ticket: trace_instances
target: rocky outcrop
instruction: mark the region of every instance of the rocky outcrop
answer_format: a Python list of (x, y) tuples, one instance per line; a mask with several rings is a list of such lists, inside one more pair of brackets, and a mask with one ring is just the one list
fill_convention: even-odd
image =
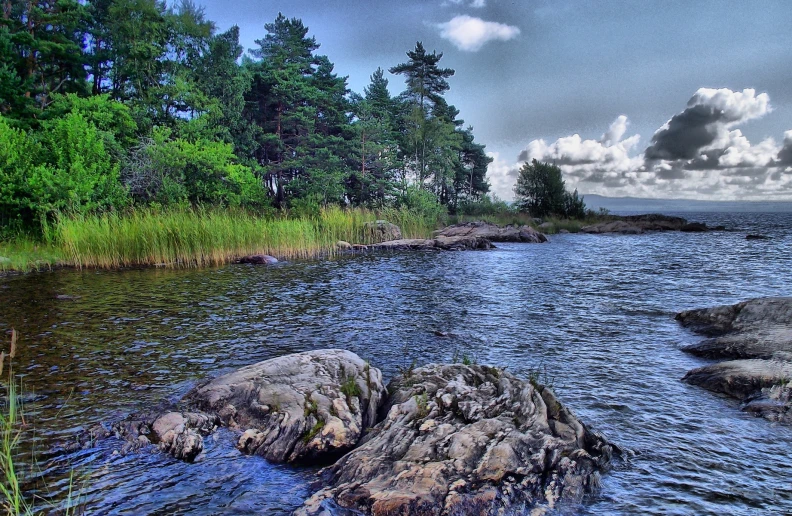
[(488, 239), (478, 236), (437, 236), (436, 238), (430, 239), (404, 239), (388, 241), (368, 246), (372, 250), (389, 250), (393, 251), (400, 250), (466, 250), (489, 249), (494, 247)]
[(684, 326), (711, 338), (682, 349), (695, 355), (713, 358), (769, 358), (779, 351), (792, 352), (792, 297), (754, 299), (731, 305), (685, 311), (677, 314), (676, 319)]
[(377, 243), (392, 240), (398, 240), (402, 239), (402, 232), (398, 226), (387, 221), (381, 220), (377, 220), (373, 222), (364, 223), (364, 231), (371, 242)]
[(322, 461), (340, 455), (355, 446), (367, 428), (375, 424), (378, 410), (384, 400), (385, 390), (380, 372), (350, 351), (330, 349), (292, 354), (261, 362), (219, 377), (191, 391), (184, 400), (187, 405), (219, 417), (225, 425), (243, 432), (236, 446), (245, 453), (260, 455), (274, 462)]
[(547, 242), (546, 236), (527, 225), (519, 226), (513, 225), (501, 226), (481, 221), (471, 222), (452, 225), (435, 232), (434, 234), (435, 238), (444, 237), (476, 237), (485, 239), (491, 242), (516, 242), (539, 243)]
[(613, 450), (606, 440), (590, 430), (556, 399), (551, 390), (519, 379), (500, 369), (457, 364), (427, 366), (395, 379), (388, 387), (390, 397), (384, 410), (385, 418), (368, 435), (358, 447), (321, 473), (323, 487), (294, 513), (301, 516), (326, 514), (417, 515), (507, 514), (514, 511), (553, 509), (560, 501), (577, 501), (598, 485), (600, 471), (608, 466)]
[(788, 297), (754, 299), (735, 304), (681, 312), (675, 317), (682, 325), (710, 338), (682, 349), (695, 355), (713, 358), (739, 358), (692, 370), (682, 379), (688, 383), (731, 396), (744, 402), (742, 409), (775, 421), (792, 422), (792, 404), (790, 400), (792, 389), (792, 298)]
[(246, 264), (251, 264), (268, 265), (277, 263), (278, 261), (275, 257), (268, 255), (260, 254), (255, 255), (250, 255), (242, 257), (236, 261), (237, 263)]
[(704, 223), (693, 222), (689, 223), (685, 218), (656, 214), (646, 214), (644, 215), (620, 216), (611, 216), (609, 220), (582, 227), (580, 232), (596, 234), (606, 233), (639, 234), (649, 231), (670, 231), (699, 232), (710, 231)]

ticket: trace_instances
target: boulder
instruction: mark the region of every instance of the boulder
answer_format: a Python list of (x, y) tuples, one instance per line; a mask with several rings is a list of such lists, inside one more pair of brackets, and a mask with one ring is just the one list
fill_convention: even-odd
[(684, 311), (676, 315), (676, 320), (697, 333), (712, 337), (682, 349), (696, 355), (711, 358), (769, 358), (779, 351), (792, 352), (792, 297), (778, 297), (753, 299), (732, 305)]
[(516, 242), (539, 243), (547, 242), (546, 236), (528, 225), (518, 226), (514, 225), (500, 226), (491, 223), (480, 221), (471, 222), (452, 225), (434, 232), (435, 238), (442, 237), (476, 237), (485, 239), (491, 242)]
[(697, 385), (714, 392), (722, 393), (741, 400), (745, 400), (763, 389), (777, 385), (785, 385), (792, 380), (792, 363), (785, 360), (748, 359), (727, 361), (706, 366), (689, 371), (682, 380), (692, 385)]
[(608, 467), (614, 449), (604, 438), (591, 431), (557, 400), (550, 389), (518, 379), (502, 370), (483, 366), (455, 364), (426, 366), (393, 380), (388, 387), (390, 397), (384, 409), (385, 419), (371, 430), (359, 446), (320, 474), (322, 488), (294, 513), (301, 516), (326, 514), (417, 515), (509, 514), (551, 509), (563, 501), (576, 502), (599, 485), (599, 472)]
[(243, 432), (236, 446), (245, 453), (259, 455), (275, 462), (288, 462), (321, 461), (336, 457), (354, 447), (367, 429), (375, 424), (378, 410), (383, 402), (385, 391), (381, 373), (352, 352), (335, 349), (325, 349), (287, 355), (258, 363), (219, 377), (191, 391), (184, 400), (188, 405), (218, 416), (225, 425)]
[(398, 240), (402, 239), (402, 232), (398, 226), (387, 221), (381, 220), (375, 220), (377, 221), (364, 223), (364, 231), (371, 241), (377, 243), (392, 240)]
[(336, 243), (336, 248), (340, 250), (353, 250), (353, 245), (345, 241), (339, 241), (337, 242)]
[(250, 255), (242, 257), (236, 263), (247, 264), (274, 264), (278, 262), (276, 258), (269, 255), (259, 254), (254, 255)]

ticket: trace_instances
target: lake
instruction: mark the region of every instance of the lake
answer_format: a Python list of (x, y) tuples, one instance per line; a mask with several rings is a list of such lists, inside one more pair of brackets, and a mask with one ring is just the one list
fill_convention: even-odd
[[(421, 364), (467, 355), (479, 363), (505, 367), (522, 378), (534, 370), (581, 419), (630, 453), (603, 477), (602, 490), (580, 505), (560, 512), (578, 514), (779, 514), (792, 512), (792, 429), (740, 412), (738, 402), (680, 382), (686, 371), (712, 362), (685, 354), (679, 348), (699, 339), (673, 321), (676, 311), (736, 302), (753, 297), (792, 295), (792, 214), (686, 214), (686, 218), (734, 229), (726, 232), (629, 235), (553, 235), (549, 244), (502, 244), (490, 251), (345, 255), (334, 259), (283, 263), (271, 267), (238, 265), (196, 270), (63, 271), (0, 277), (0, 331), (14, 327), (21, 334), (15, 372), (23, 377), (27, 441), (42, 450), (97, 421), (111, 421), (180, 397), (199, 381), (254, 362), (294, 352), (323, 348), (348, 348), (381, 369), (387, 380), (414, 360)], [(240, 455), (231, 432), (221, 431), (206, 440), (205, 454), (194, 464), (184, 464), (160, 453), (112, 454), (121, 444), (111, 438), (86, 451), (40, 461), (38, 468), (54, 501), (64, 497), (73, 468), (89, 514), (288, 514), (308, 496), (316, 469), (273, 465), (260, 458)], [(746, 233), (768, 234), (772, 240), (746, 241)]]

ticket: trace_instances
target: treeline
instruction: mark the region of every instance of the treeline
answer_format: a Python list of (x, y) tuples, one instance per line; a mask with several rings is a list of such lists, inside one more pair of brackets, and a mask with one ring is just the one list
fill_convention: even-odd
[(0, 0), (0, 226), (9, 232), (45, 226), (61, 213), (79, 214), (136, 205), (213, 205), (259, 209), (288, 209), (309, 214), (328, 204), (372, 207), (399, 206), (428, 211), (443, 206), (453, 213), (465, 204), (481, 200), (490, 189), (485, 176), (490, 159), (444, 96), (455, 71), (439, 66), (442, 54), (426, 51), (420, 42), (389, 72), (403, 77), (407, 88), (398, 96), (391, 96), (384, 70), (377, 68), (363, 94), (352, 93), (327, 56), (318, 53), (319, 45), (300, 20), (278, 15), (246, 54), (240, 44), (237, 26), (221, 33), (192, 0), (184, 0), (171, 7), (159, 0)]

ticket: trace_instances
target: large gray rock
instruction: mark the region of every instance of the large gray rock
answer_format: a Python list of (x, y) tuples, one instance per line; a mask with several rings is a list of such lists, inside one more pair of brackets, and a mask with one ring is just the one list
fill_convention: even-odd
[(792, 422), (792, 304), (792, 297), (754, 299), (732, 305), (685, 311), (677, 314), (676, 319), (684, 326), (696, 332), (711, 337), (682, 349), (696, 355), (714, 358), (740, 358), (707, 366), (689, 371), (682, 380), (715, 392), (720, 392), (741, 400), (745, 410), (775, 421)]
[(507, 514), (513, 511), (552, 509), (561, 501), (577, 501), (598, 485), (600, 471), (608, 465), (613, 449), (605, 439), (587, 429), (571, 412), (561, 405), (550, 390), (516, 378), (505, 371), (492, 368), (456, 364), (427, 366), (394, 380), (389, 386), (390, 397), (384, 411), (387, 417), (364, 438), (361, 445), (321, 472), (323, 489), (314, 494), (295, 514), (301, 516), (326, 514), (429, 515)]
[(387, 221), (382, 220), (378, 220), (373, 222), (364, 223), (364, 231), (371, 242), (377, 243), (392, 240), (398, 240), (402, 239), (402, 232), (398, 226)]
[(368, 246), (370, 249), (379, 250), (389, 250), (393, 251), (400, 250), (465, 250), (490, 249), (494, 247), (488, 239), (478, 236), (437, 236), (436, 238), (430, 239), (404, 239), (388, 241)]
[(677, 314), (676, 318), (682, 325), (711, 338), (684, 348), (684, 350), (693, 354), (713, 358), (768, 358), (778, 351), (792, 352), (792, 297), (778, 297), (753, 299), (732, 305), (684, 311)]
[(326, 349), (287, 355), (258, 363), (219, 377), (191, 391), (185, 398), (186, 403), (205, 412), (218, 415), (225, 425), (243, 432), (236, 446), (245, 453), (260, 455), (274, 462), (300, 462), (308, 460), (325, 460), (344, 453), (356, 445), (367, 428), (375, 424), (378, 410), (383, 402), (385, 393), (381, 372), (364, 361), (354, 353), (344, 350)]
[(519, 226), (514, 225), (500, 226), (494, 224), (481, 221), (465, 223), (452, 225), (435, 232), (434, 237), (477, 237), (486, 239), (492, 242), (517, 242), (540, 243), (547, 242), (546, 236), (527, 225)]

